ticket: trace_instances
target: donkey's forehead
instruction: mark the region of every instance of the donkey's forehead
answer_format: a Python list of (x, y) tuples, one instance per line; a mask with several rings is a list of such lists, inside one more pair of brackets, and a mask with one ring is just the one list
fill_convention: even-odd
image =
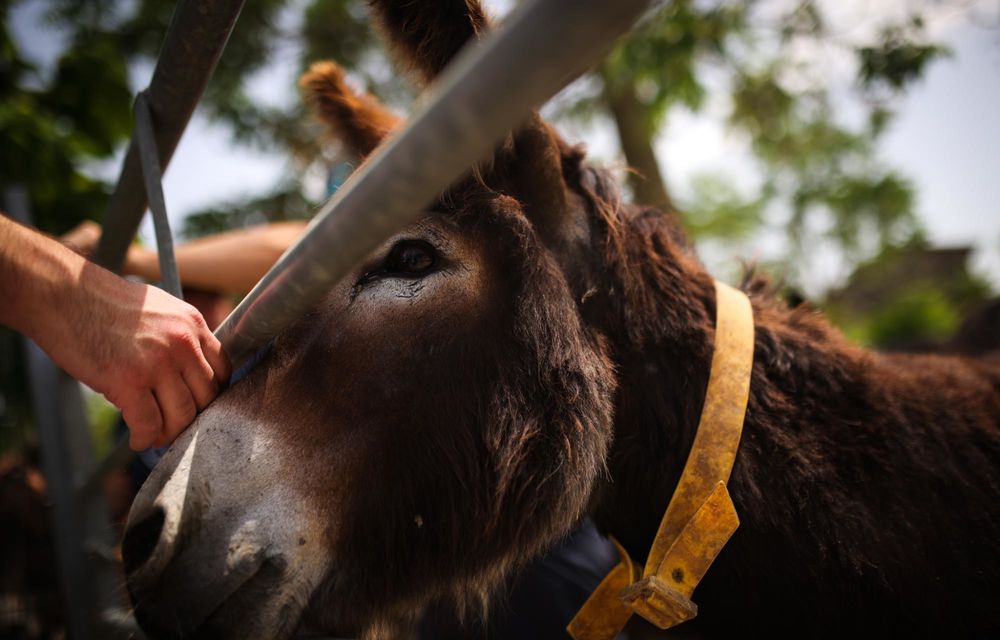
[(447, 212), (435, 209), (427, 212), (425, 216), (412, 225), (403, 229), (398, 235), (419, 234), (444, 249), (448, 248), (453, 245), (455, 235), (461, 232), (461, 227), (456, 216)]
[(433, 209), (428, 211), (416, 222), (407, 226), (388, 237), (371, 252), (364, 263), (358, 265), (358, 269), (364, 269), (368, 263), (377, 261), (385, 256), (395, 244), (406, 239), (421, 239), (431, 244), (442, 252), (452, 252), (460, 249), (462, 244), (461, 238), (468, 235), (468, 231), (464, 229), (459, 216), (452, 212), (443, 211), (438, 209)]
[(420, 237), (430, 242), (443, 251), (460, 250), (463, 244), (471, 242), (474, 236), (488, 227), (494, 233), (501, 227), (517, 227), (511, 231), (522, 234), (526, 226), (530, 225), (519, 202), (511, 196), (499, 193), (471, 180), (450, 190), (431, 206), (419, 220), (389, 237), (372, 254), (382, 254), (402, 238)]

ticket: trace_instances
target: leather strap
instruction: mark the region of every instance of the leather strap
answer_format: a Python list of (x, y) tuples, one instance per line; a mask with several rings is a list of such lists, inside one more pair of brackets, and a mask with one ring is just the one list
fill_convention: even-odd
[(575, 640), (612, 640), (624, 627), (634, 612), (663, 630), (695, 617), (698, 608), (690, 599), (694, 590), (740, 523), (726, 487), (739, 445), (748, 400), (753, 361), (754, 337), (753, 310), (745, 294), (716, 280), (716, 317), (715, 342), (705, 399), (695, 438), (681, 477), (664, 515), (641, 574), (623, 547), (614, 540), (622, 561), (605, 577), (566, 629)]

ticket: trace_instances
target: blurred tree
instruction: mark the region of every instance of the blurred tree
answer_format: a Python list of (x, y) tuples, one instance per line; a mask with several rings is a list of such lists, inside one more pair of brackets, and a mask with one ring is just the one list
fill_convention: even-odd
[[(112, 187), (85, 169), (114, 156), (131, 134), (133, 94), (142, 87), (129, 86), (129, 68), (154, 62), (176, 4), (173, 0), (41, 0), (40, 5), (56, 44), (62, 35), (66, 42), (53, 69), (40, 69), (25, 57), (10, 32), (9, 15), (17, 1), (0, 0), (0, 175), (5, 183), (23, 184), (28, 190), (36, 226), (51, 233), (61, 233), (85, 218), (100, 219)], [(289, 0), (257, 0), (246, 4), (208, 88), (202, 107), (208, 115), (230, 125), (237, 140), (287, 148), (306, 139), (291, 122), (299, 122), (301, 114), (259, 108), (247, 96), (246, 86), (252, 75), (270, 63), (277, 48), (289, 36), (280, 27), (279, 15)]]
[[(726, 185), (732, 180), (723, 174), (695, 177), (680, 212), (695, 237), (735, 240), (748, 237), (766, 224), (783, 226), (793, 243), (784, 267), (794, 281), (802, 272), (790, 266), (809, 257), (803, 249), (823, 240), (840, 251), (847, 268), (887, 247), (905, 242), (916, 230), (913, 186), (905, 178), (879, 161), (874, 144), (892, 117), (888, 102), (921, 76), (929, 63), (948, 52), (927, 40), (921, 15), (931, 4), (911, 2), (911, 16), (901, 23), (886, 24), (869, 42), (851, 43), (827, 27), (818, 2), (803, 0), (794, 3), (679, 0), (668, 4), (617, 45), (592, 77), (588, 90), (561, 112), (568, 118), (610, 118), (615, 124), (626, 161), (635, 171), (627, 177), (637, 201), (677, 209), (653, 144), (676, 108), (700, 111), (714, 94), (728, 104), (728, 127), (749, 139), (763, 180), (757, 192), (744, 194)], [(834, 110), (829, 82), (820, 63), (832, 55), (854, 58), (857, 92), (854, 106), (867, 114), (862, 123), (852, 127)]]
[(0, 161), (0, 175), (6, 185), (18, 184), (27, 188), (36, 224), (45, 230), (58, 233), (68, 229), (84, 217), (96, 217), (109, 195), (108, 186), (82, 169), (90, 162), (110, 157), (131, 130), (130, 97), (125, 64), (112, 38), (98, 30), (82, 28), (71, 37), (68, 45), (50, 72), (45, 73), (23, 57), (9, 30), (7, 18), (11, 5), (7, 2), (0, 6), (3, 23), (0, 27)]
[(947, 248), (932, 248), (918, 236), (903, 246), (887, 248), (878, 255), (862, 264), (850, 277), (844, 286), (829, 292), (822, 306), (827, 316), (840, 325), (849, 337), (863, 344), (884, 349), (905, 350), (937, 348), (955, 333), (961, 321), (973, 314), (990, 299), (990, 289), (987, 283), (967, 269), (971, 249), (967, 247)]
[[(946, 51), (926, 40), (919, 1), (913, 4), (912, 17), (901, 24), (887, 24), (872, 42), (849, 45), (828, 29), (814, 0), (794, 3), (678, 0), (665, 5), (617, 45), (561, 114), (571, 118), (608, 118), (615, 124), (624, 158), (634, 170), (628, 178), (637, 201), (675, 208), (653, 144), (675, 108), (701, 109), (712, 91), (730, 95), (729, 126), (750, 136), (766, 182), (740, 206), (729, 192), (724, 206), (700, 184), (684, 210), (691, 210), (694, 231), (709, 235), (744, 236), (765, 221), (768, 206), (781, 201), (790, 212), (787, 229), (802, 247), (811, 219), (825, 216), (827, 235), (853, 256), (866, 236), (873, 248), (906, 238), (913, 229), (913, 189), (904, 178), (879, 164), (872, 144), (891, 118), (888, 100), (921, 75), (928, 64)], [(1, 169), (8, 180), (27, 180), (41, 227), (60, 232), (84, 211), (97, 218), (109, 188), (78, 169), (89, 161), (111, 157), (130, 130), (128, 65), (155, 59), (175, 3), (169, 0), (45, 0), (52, 27), (69, 31), (69, 45), (59, 60), (57, 72), (46, 77), (21, 56), (5, 25), (11, 0), (0, 3), (4, 24), (0, 45), (5, 54), (0, 75), (4, 100), (0, 115)], [(413, 97), (399, 75), (395, 74), (369, 28), (364, 0), (257, 0), (246, 5), (207, 92), (202, 110), (230, 126), (237, 140), (290, 152), (302, 168), (321, 154), (301, 109), (260, 106), (247, 95), (247, 81), (274, 58), (293, 48), (302, 68), (316, 59), (335, 58), (359, 81), (391, 104), (404, 105)], [(868, 126), (852, 129), (838, 121), (824, 80), (802, 81), (819, 75), (809, 58), (791, 52), (831, 46), (854, 53), (862, 105), (868, 112)], [(754, 209), (756, 226), (736, 221), (733, 210)], [(716, 212), (718, 221), (704, 224)]]

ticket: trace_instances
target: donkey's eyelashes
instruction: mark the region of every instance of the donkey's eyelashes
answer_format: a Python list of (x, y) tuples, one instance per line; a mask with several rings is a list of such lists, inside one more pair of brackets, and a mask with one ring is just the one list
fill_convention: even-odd
[(383, 264), (384, 273), (388, 275), (418, 276), (428, 272), (436, 266), (438, 261), (438, 255), (434, 247), (425, 241), (419, 240), (405, 240), (395, 244)]
[(436, 248), (427, 241), (420, 239), (404, 239), (395, 243), (381, 262), (368, 270), (359, 280), (355, 286), (363, 286), (369, 283), (382, 278), (420, 278), (434, 272), (440, 266), (441, 258)]

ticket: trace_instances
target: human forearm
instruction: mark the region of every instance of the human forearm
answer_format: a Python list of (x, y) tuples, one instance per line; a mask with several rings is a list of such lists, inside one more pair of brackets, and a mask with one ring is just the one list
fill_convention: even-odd
[[(244, 293), (249, 291), (284, 252), (301, 234), (307, 223), (296, 221), (276, 223), (218, 234), (195, 240), (176, 247), (175, 253), (180, 279), (185, 286), (212, 291)], [(157, 254), (139, 247), (130, 249), (123, 271), (127, 273), (137, 275), (152, 281), (158, 280), (160, 275)]]
[(53, 315), (61, 316), (77, 293), (75, 287), (86, 263), (85, 259), (68, 250), (53, 239), (32, 231), (0, 215), (0, 323), (33, 338), (51, 329)]

